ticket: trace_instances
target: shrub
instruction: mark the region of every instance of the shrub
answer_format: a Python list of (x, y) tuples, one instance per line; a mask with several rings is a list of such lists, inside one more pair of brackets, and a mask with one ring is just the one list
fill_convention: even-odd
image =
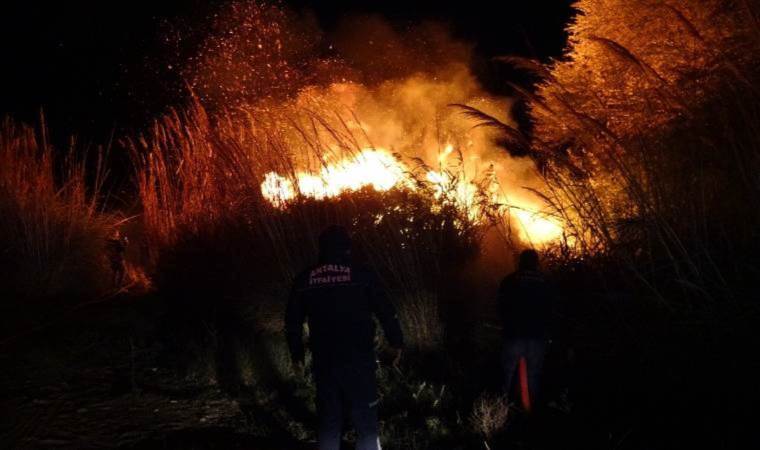
[(483, 393), (475, 402), (470, 418), (470, 423), (474, 430), (485, 439), (485, 444), (488, 449), (488, 441), (506, 425), (509, 414), (509, 405), (505, 396), (491, 396)]

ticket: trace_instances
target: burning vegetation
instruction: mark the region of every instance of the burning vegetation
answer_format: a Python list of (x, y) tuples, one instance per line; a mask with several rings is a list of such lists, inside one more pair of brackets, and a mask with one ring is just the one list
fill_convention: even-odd
[[(318, 173), (298, 171), (293, 181), (274, 172), (267, 173), (261, 187), (263, 196), (276, 207), (285, 207), (299, 195), (319, 200), (333, 198), (368, 187), (380, 192), (392, 189), (403, 189), (416, 190), (419, 185), (424, 184), (423, 189), (430, 194), (433, 211), (440, 210), (442, 204), (450, 204), (462, 211), (464, 218), (480, 224), (486, 214), (495, 214), (500, 218), (510, 207), (504, 194), (499, 192), (498, 179), (493, 176), (486, 180), (478, 182), (464, 178), (455, 178), (448, 169), (426, 171), (422, 180), (416, 179), (413, 172), (386, 150), (367, 148), (361, 150), (356, 156), (343, 159), (333, 163), (327, 163)], [(543, 217), (539, 211), (513, 205), (512, 216), (520, 237), (534, 244), (545, 244), (561, 238), (563, 230), (556, 220)], [(438, 159), (441, 166), (446, 167), (448, 156), (454, 151), (452, 145), (446, 145)], [(382, 220), (382, 215), (377, 216), (378, 221)]]
[[(201, 125), (203, 129), (185, 127), (170, 115), (156, 125), (166, 129), (131, 144), (138, 159), (138, 176), (160, 177), (160, 171), (181, 163), (167, 180), (146, 180), (140, 184), (147, 207), (162, 195), (151, 190), (193, 189), (186, 184), (197, 176), (188, 174), (198, 155), (187, 146), (208, 146), (199, 170), (207, 190), (216, 191), (209, 185), (225, 185), (225, 196), (232, 185), (260, 186), (261, 193), (239, 193), (240, 198), (263, 198), (278, 209), (290, 206), (299, 198), (326, 200), (367, 187), (379, 192), (402, 188), (427, 196), (434, 211), (446, 203), (461, 211), (459, 219), (486, 226), (497, 224), (503, 229), (514, 228), (507, 235), (534, 245), (564, 243), (561, 222), (546, 211), (544, 201), (532, 191), (544, 185), (530, 160), (512, 159), (497, 143), (498, 134), (474, 121), (452, 104), (467, 104), (509, 123), (509, 99), (493, 97), (482, 89), (466, 65), (468, 54), (464, 46), (452, 42), (440, 28), (422, 29), (417, 40), (452, 52), (434, 56), (436, 66), (425, 66), (430, 57), (413, 63), (411, 58), (421, 53), (382, 23), (367, 19), (365, 31), (366, 47), (348, 49), (348, 56), (321, 56), (314, 42), (308, 51), (289, 39), (307, 25), (288, 20), (259, 5), (234, 3), (230, 8), (236, 18), (225, 21), (224, 32), (214, 31), (201, 48), (199, 59), (190, 59), (185, 66), (198, 97), (188, 122)], [(388, 67), (368, 66), (366, 52), (380, 48), (377, 60), (388, 60)], [(231, 160), (244, 161), (248, 168), (213, 169), (206, 165), (228, 165)], [(204, 202), (204, 208), (223, 208), (229, 199)], [(266, 27), (255, 26), (260, 16), (271, 17)], [(155, 205), (158, 210), (171, 210), (173, 205)], [(269, 79), (266, 74), (279, 73), (283, 76)], [(299, 50), (288, 52), (287, 45), (296, 46)], [(302, 75), (316, 71), (318, 78)], [(230, 101), (231, 90), (238, 94)]]

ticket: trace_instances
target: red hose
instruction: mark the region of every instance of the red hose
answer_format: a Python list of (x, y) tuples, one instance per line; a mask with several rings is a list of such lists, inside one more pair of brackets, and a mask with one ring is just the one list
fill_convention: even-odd
[(519, 372), (519, 380), (520, 394), (523, 407), (526, 412), (531, 412), (531, 403), (529, 387), (528, 382), (528, 373), (527, 362), (525, 357), (520, 357), (518, 366)]

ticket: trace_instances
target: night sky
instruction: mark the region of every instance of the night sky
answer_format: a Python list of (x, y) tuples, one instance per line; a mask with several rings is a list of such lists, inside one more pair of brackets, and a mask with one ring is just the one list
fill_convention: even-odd
[[(0, 7), (0, 49), (3, 81), (0, 85), (0, 112), (34, 124), (42, 107), (54, 133), (60, 135), (74, 133), (99, 142), (110, 133), (141, 127), (151, 117), (177, 101), (164, 83), (170, 82), (154, 69), (155, 62), (167, 57), (162, 40), (167, 24), (181, 23), (202, 28), (205, 19), (221, 2), (204, 2), (199, 0), (142, 2), (77, 1), (51, 2), (5, 0)], [(548, 59), (560, 55), (565, 43), (564, 26), (573, 14), (570, 0), (559, 0), (500, 2), (501, 11), (486, 1), (455, 2), (367, 1), (363, 2), (300, 0), (283, 3), (297, 11), (309, 10), (316, 15), (322, 28), (329, 32), (348, 14), (379, 14), (401, 30), (424, 20), (436, 20), (448, 23), (454, 37), (475, 44), (472, 66), (486, 87), (497, 93), (504, 93), (505, 80), (519, 76), (501, 65), (490, 61), (490, 56), (512, 54)]]

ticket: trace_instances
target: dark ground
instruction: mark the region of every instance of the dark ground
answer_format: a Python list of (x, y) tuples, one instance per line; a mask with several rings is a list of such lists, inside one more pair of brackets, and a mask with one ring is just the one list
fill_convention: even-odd
[(3, 421), (1, 448), (126, 448), (133, 449), (166, 448), (210, 449), (221, 448), (304, 448), (293, 440), (284, 440), (285, 433), (267, 415), (275, 398), (242, 397), (233, 399), (212, 381), (179, 376), (159, 336), (162, 311), (155, 299), (122, 297), (92, 308), (13, 344), (13, 349), (3, 348), (1, 376)]
[[(242, 368), (228, 369), (218, 357), (198, 358), (201, 365), (218, 363), (219, 371), (187, 368), (186, 349), (195, 344), (183, 340), (160, 297), (126, 295), (84, 309), (36, 333), (3, 345), (0, 378), (2, 418), (0, 448), (256, 449), (312, 449), (314, 415), (308, 401), (308, 386), (283, 374), (277, 334), (265, 335), (253, 333), (254, 325), (241, 322), (235, 332), (254, 335), (245, 351), (254, 355), (253, 382)], [(546, 391), (552, 406), (529, 421), (519, 413), (512, 414), (507, 429), (492, 441), (492, 448), (584, 448), (615, 449), (732, 448), (754, 434), (749, 422), (755, 403), (755, 356), (747, 353), (753, 346), (751, 329), (725, 329), (716, 316), (713, 325), (694, 328), (694, 323), (671, 321), (667, 315), (633, 301), (633, 296), (620, 292), (601, 297), (583, 296), (565, 300), (576, 304), (563, 307), (546, 368)], [(496, 391), (500, 375), (496, 358), (498, 343), (492, 327), (482, 320), (461, 326), (465, 335), (450, 333), (445, 356), (406, 355), (406, 373), (433, 386), (445, 386), (452, 395), (437, 416), (454, 430), (428, 448), (482, 448), (482, 441), (455, 427), (466, 428), (470, 403), (483, 389)], [(386, 372), (385, 379), (390, 393), (382, 411), (387, 427), (401, 425), (425, 435), (431, 407), (407, 399), (405, 390), (423, 392), (426, 384), (395, 382)], [(230, 390), (220, 373), (239, 373), (249, 377), (240, 390)], [(642, 332), (638, 320), (647, 323), (648, 335), (633, 339), (628, 333)], [(216, 337), (216, 349), (226, 347), (224, 334)]]

